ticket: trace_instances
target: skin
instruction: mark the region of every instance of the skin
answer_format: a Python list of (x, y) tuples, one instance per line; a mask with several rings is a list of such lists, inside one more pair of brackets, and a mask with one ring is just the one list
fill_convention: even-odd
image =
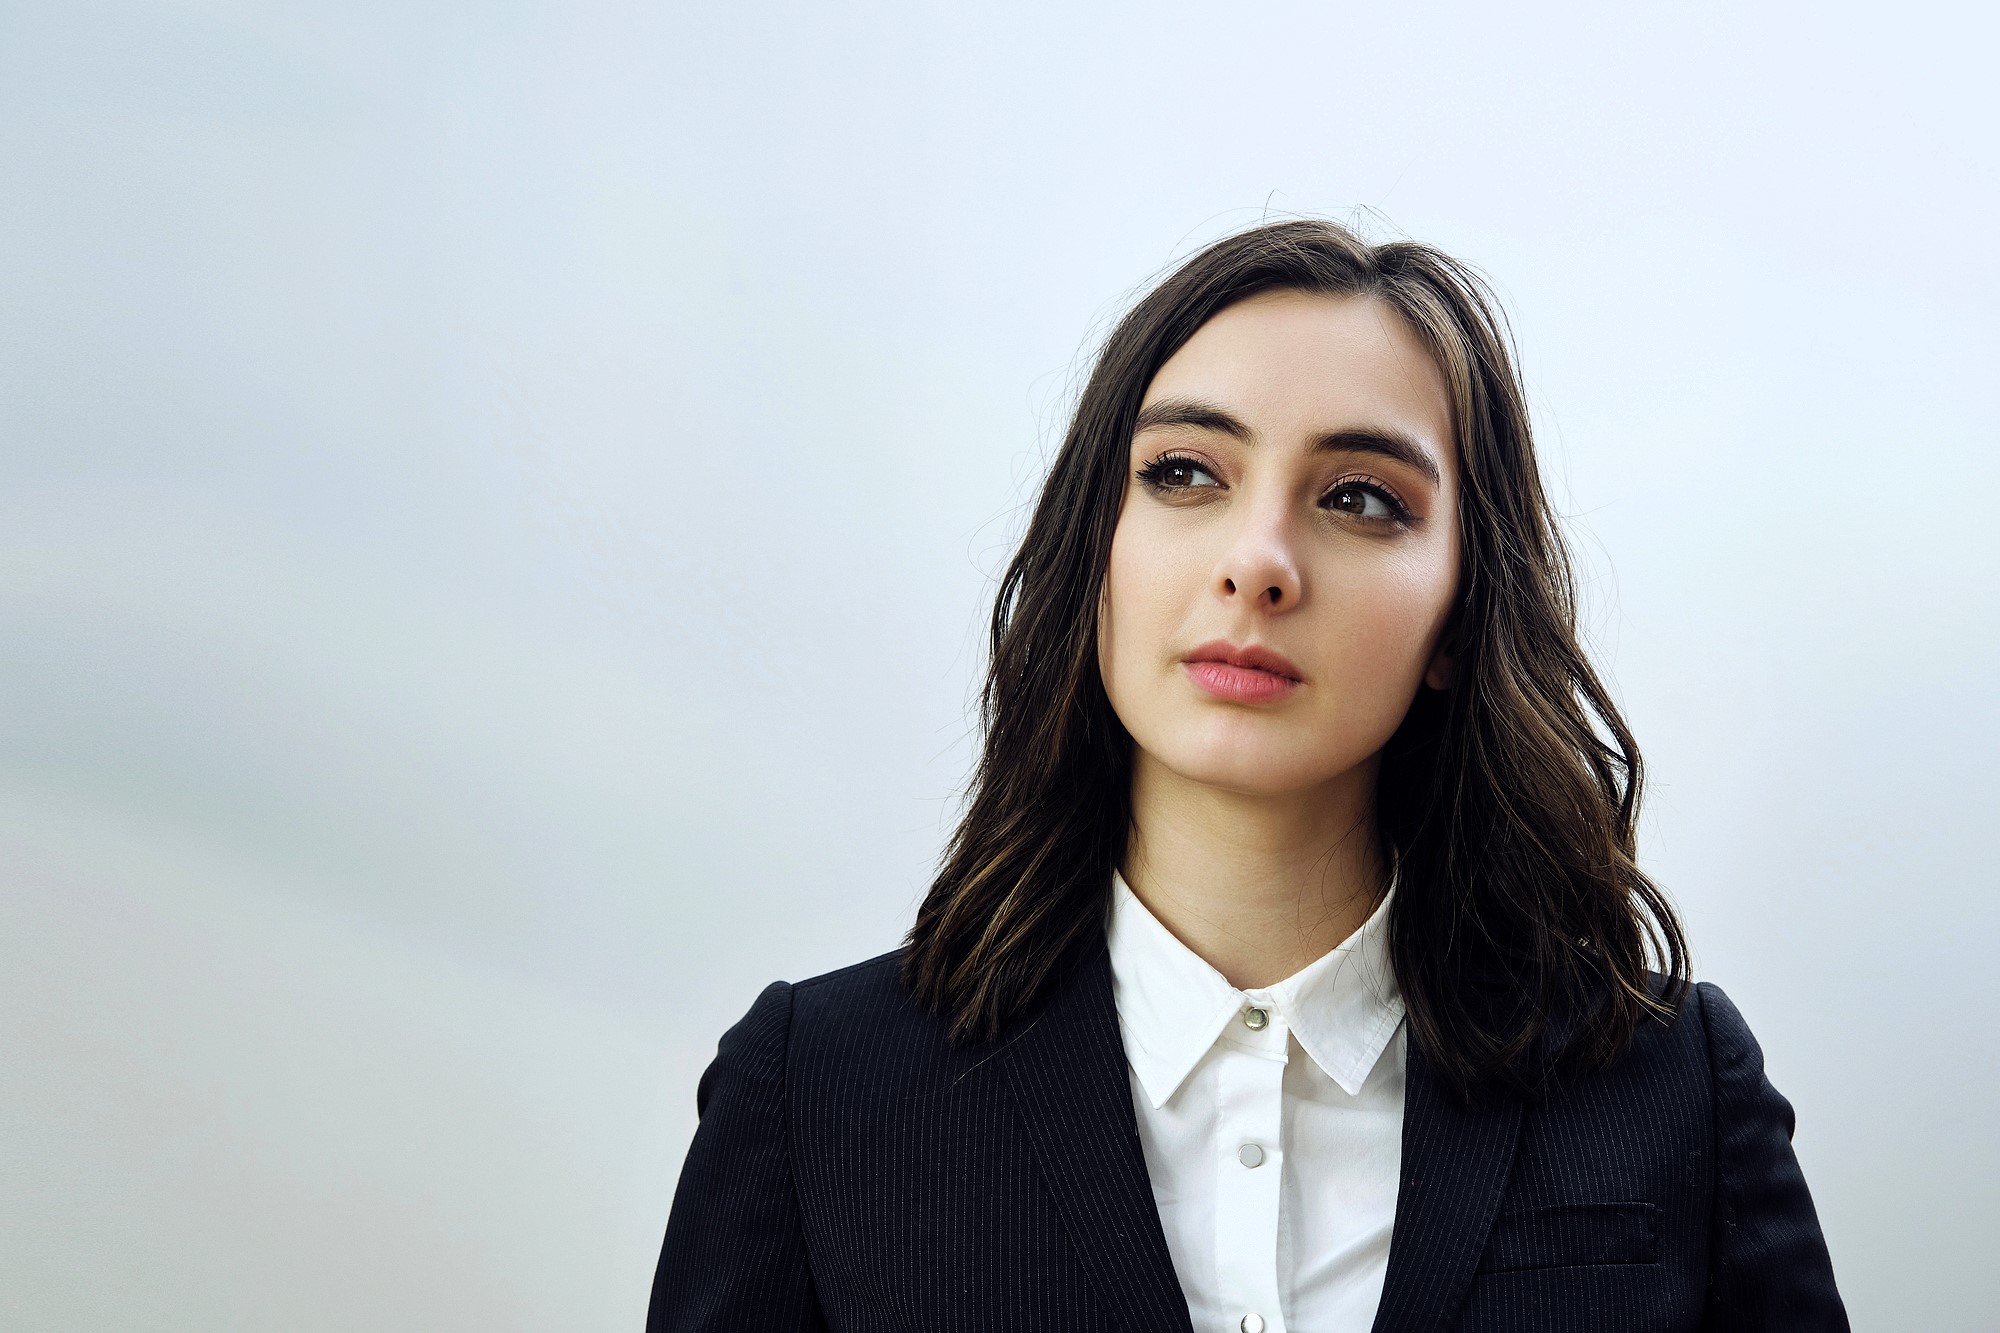
[[(1110, 703), (1134, 739), (1133, 832), (1120, 868), (1133, 890), (1167, 928), (1239, 988), (1269, 986), (1345, 941), (1377, 906), (1389, 880), (1372, 813), (1381, 753), (1420, 688), (1448, 688), (1453, 670), (1444, 631), (1459, 583), (1458, 466), (1446, 380), (1407, 322), (1378, 299), (1271, 292), (1235, 304), (1210, 319), (1158, 372), (1145, 394), (1099, 612), (1098, 660)], [(1270, 648), (1291, 661), (1303, 683), (1278, 700), (1250, 703), (1219, 699), (1197, 687), (1184, 662), (1192, 649), (1215, 640)], [(1407, 457), (1390, 457), (1365, 446), (1366, 434), (1399, 439)]]

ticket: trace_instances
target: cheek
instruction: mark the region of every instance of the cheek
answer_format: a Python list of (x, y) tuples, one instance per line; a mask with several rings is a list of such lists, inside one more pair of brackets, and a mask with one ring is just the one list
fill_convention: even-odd
[(1349, 658), (1386, 686), (1399, 687), (1422, 676), (1450, 610), (1456, 590), (1455, 551), (1413, 551), (1382, 562), (1358, 578), (1351, 574), (1332, 599), (1332, 613), (1343, 623), (1330, 627), (1328, 642), (1345, 642), (1353, 656)]
[(1391, 562), (1385, 571), (1384, 584), (1387, 597), (1414, 633), (1424, 633), (1434, 626), (1447, 610), (1455, 593), (1456, 577), (1450, 550), (1413, 553), (1403, 560)]
[(1185, 592), (1188, 556), (1174, 544), (1162, 542), (1143, 520), (1134, 520), (1128, 513), (1115, 532), (1099, 608), (1098, 652), (1101, 673), (1115, 706), (1120, 706), (1143, 688), (1158, 667), (1189, 604)]
[(1141, 562), (1134, 558), (1126, 524), (1122, 523), (1115, 534), (1099, 604), (1098, 654), (1104, 684), (1115, 705), (1119, 700), (1127, 673), (1124, 668), (1135, 644), (1142, 636), (1141, 625), (1144, 619), (1146, 584), (1140, 576)]

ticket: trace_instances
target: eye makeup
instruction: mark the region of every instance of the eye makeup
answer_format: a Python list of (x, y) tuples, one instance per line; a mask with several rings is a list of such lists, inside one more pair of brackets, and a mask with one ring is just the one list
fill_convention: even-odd
[[(1416, 522), (1413, 512), (1390, 483), (1367, 474), (1351, 474), (1334, 481), (1322, 494), (1318, 504), (1322, 510), (1364, 523), (1392, 523), (1404, 527)], [(1141, 466), (1135, 475), (1142, 485), (1162, 498), (1228, 489), (1218, 476), (1219, 469), (1208, 460), (1183, 451), (1169, 450)], [(1341, 494), (1361, 494), (1364, 498), (1361, 512), (1340, 508), (1330, 502)], [(1366, 513), (1370, 501), (1380, 505), (1386, 512)]]
[[(1363, 475), (1354, 475), (1337, 480), (1322, 496), (1319, 507), (1366, 521), (1393, 522), (1404, 525), (1414, 522), (1414, 514), (1393, 488), (1381, 480)], [(1335, 508), (1327, 503), (1337, 496), (1355, 491), (1380, 501), (1388, 511), (1385, 515), (1358, 514)]]
[[(1138, 470), (1137, 478), (1150, 489), (1160, 492), (1221, 489), (1221, 483), (1216, 474), (1217, 469), (1208, 461), (1189, 454), (1170, 451), (1156, 458)], [(1210, 478), (1206, 485), (1192, 481), (1178, 479), (1197, 474)]]

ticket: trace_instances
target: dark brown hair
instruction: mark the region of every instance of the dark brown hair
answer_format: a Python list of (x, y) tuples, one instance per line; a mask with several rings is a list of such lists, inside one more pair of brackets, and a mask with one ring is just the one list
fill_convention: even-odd
[(1642, 763), (1634, 740), (1579, 644), (1570, 560), (1537, 471), (1525, 401), (1497, 305), (1476, 273), (1436, 249), (1406, 241), (1372, 245), (1327, 220), (1264, 224), (1207, 247), (1142, 297), (1105, 340), (995, 604), (982, 706), (983, 746), (966, 810), (908, 937), (902, 974), (922, 1004), (947, 1019), (954, 1042), (990, 1041), (1102, 938), (1111, 877), (1130, 832), (1131, 739), (1112, 710), (1098, 671), (1096, 610), (1123, 497), (1136, 413), (1153, 375), (1211, 316), (1246, 297), (1274, 290), (1375, 298), (1401, 314), (1436, 358), (1449, 388), (1460, 467), (1461, 577), (1449, 627), (1457, 679), (1447, 691), (1422, 690), (1384, 752), (1376, 799), (1378, 832), (1399, 863), (1389, 942), (1414, 1041), (1462, 1095), (1496, 1083), (1535, 1093), (1566, 1072), (1613, 1062), (1647, 1016), (1669, 1014), (1686, 987), (1686, 944), (1672, 907), (1634, 861)]

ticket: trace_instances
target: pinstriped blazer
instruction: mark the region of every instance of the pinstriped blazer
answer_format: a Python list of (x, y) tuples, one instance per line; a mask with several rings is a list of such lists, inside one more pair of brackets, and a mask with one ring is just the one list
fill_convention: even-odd
[[(675, 1195), (652, 1292), (648, 1333), (832, 1330), (836, 1333), (1067, 1330), (1193, 1333), (1154, 1203), (1139, 1140), (1105, 952), (1100, 946), (1038, 1009), (987, 1046), (955, 1050), (897, 980), (898, 953), (793, 985), (773, 983), (724, 1038), (697, 1091), (701, 1119)], [(1430, 1331), (1846, 1330), (1847, 1325), (1811, 1200), (1791, 1147), (1792, 1108), (1765, 1080), (1759, 1047), (1726, 995), (1702, 983), (1671, 1024), (1647, 1023), (1624, 1061), (1535, 1105), (1500, 1100), (1476, 1112), (1449, 1100), (1415, 1043), (1409, 1048), (1401, 1185), (1376, 1333)]]

